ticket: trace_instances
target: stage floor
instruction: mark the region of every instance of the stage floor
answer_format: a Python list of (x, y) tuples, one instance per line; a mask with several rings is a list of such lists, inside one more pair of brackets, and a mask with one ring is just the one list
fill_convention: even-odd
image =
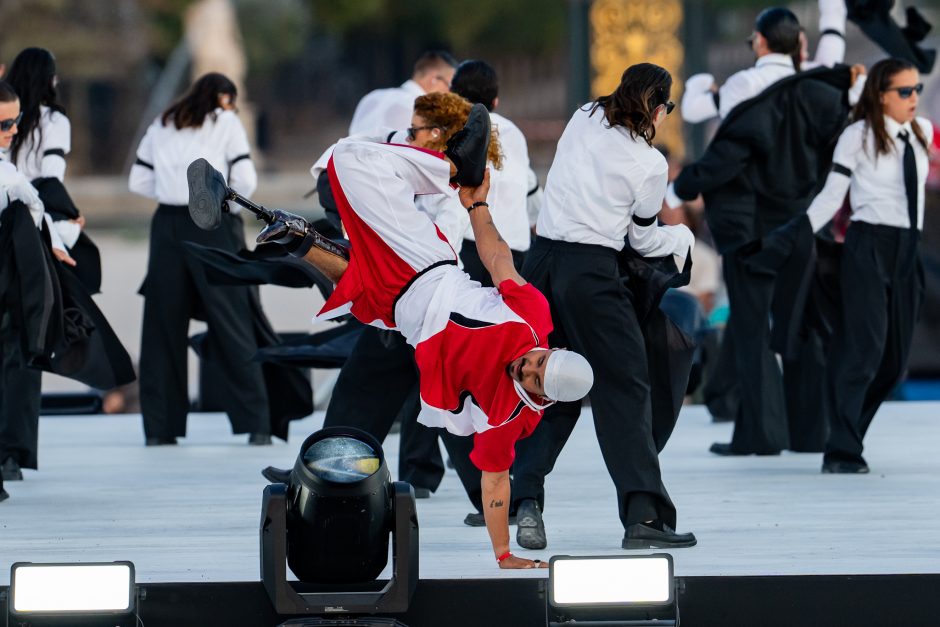
[[(259, 581), (258, 546), (261, 494), (265, 482), (258, 472), (267, 465), (291, 466), (304, 437), (323, 422), (321, 413), (292, 424), (291, 443), (249, 448), (245, 436), (232, 436), (223, 414), (192, 414), (187, 437), (176, 447), (144, 448), (140, 416), (43, 417), (40, 427), (40, 472), (26, 471), (25, 481), (5, 483), (13, 498), (0, 504), (0, 586), (9, 584), (9, 565), (14, 562), (133, 560), (139, 583)], [(821, 455), (786, 453), (778, 457), (718, 458), (707, 451), (710, 442), (729, 440), (731, 426), (711, 423), (703, 407), (686, 407), (662, 459), (664, 479), (679, 512), (679, 531), (695, 531), (699, 546), (673, 551), (677, 576), (940, 573), (940, 453), (940, 403), (888, 403), (876, 418), (867, 439), (866, 456), (873, 472), (866, 476), (820, 475)], [(611, 481), (599, 453), (588, 408), (547, 482), (546, 528), (550, 546), (544, 551), (515, 550), (528, 557), (546, 559), (555, 554), (584, 555), (620, 554), (621, 528)], [(544, 577), (546, 572), (497, 570), (484, 528), (469, 528), (461, 522), (470, 508), (455, 473), (449, 470), (436, 494), (419, 502), (421, 579)], [(392, 470), (397, 468), (398, 436), (391, 436), (384, 447)]]

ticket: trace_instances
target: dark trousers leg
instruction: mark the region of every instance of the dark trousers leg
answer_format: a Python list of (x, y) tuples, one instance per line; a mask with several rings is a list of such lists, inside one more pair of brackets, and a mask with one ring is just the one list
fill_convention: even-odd
[(726, 330), (733, 343), (735, 368), (740, 394), (740, 403), (731, 444), (732, 450), (739, 453), (774, 453), (789, 447), (789, 441), (782, 375), (775, 355), (770, 348), (770, 308), (774, 283), (773, 277), (750, 273), (736, 255), (725, 255), (723, 268), (729, 297), (730, 316)]
[(41, 371), (26, 366), (22, 356), (19, 340), (8, 316), (4, 314), (0, 326), (0, 402), (0, 463), (12, 456), (22, 468), (36, 469), (38, 465), (38, 427), (41, 392)]
[[(590, 396), (596, 432), (604, 460), (616, 488), (620, 516), (623, 526), (656, 518), (675, 528), (676, 512), (662, 482), (657, 453), (653, 438), (649, 380), (644, 342), (629, 296), (621, 283), (615, 252), (574, 245), (560, 245), (539, 240), (527, 256), (525, 276), (548, 297), (556, 330), (549, 342), (554, 346), (565, 345), (585, 356), (594, 369), (595, 381)], [(531, 468), (541, 472), (552, 467), (558, 454), (573, 426), (571, 404), (558, 404), (554, 412), (561, 421), (543, 418), (532, 437), (519, 442), (514, 470), (517, 486), (521, 478), (521, 470)], [(530, 446), (544, 426), (556, 441), (542, 449)], [(536, 460), (523, 462), (523, 453), (535, 456)], [(513, 499), (518, 500), (523, 494), (518, 488)]]
[[(187, 258), (189, 272), (200, 300), (207, 325), (207, 355), (224, 379), (226, 393), (222, 395), (223, 409), (229, 417), (234, 433), (271, 433), (269, 405), (262, 364), (253, 359), (259, 348), (253, 320), (260, 310), (256, 286), (220, 286), (210, 284), (205, 274), (204, 267), (197, 261)], [(229, 230), (230, 242), (226, 249), (236, 251), (241, 248), (243, 233), (242, 221), (239, 217), (225, 216), (229, 218), (220, 228)], [(203, 235), (190, 220), (192, 230), (186, 239), (194, 239)]]
[(715, 362), (707, 365), (705, 379), (703, 387), (703, 400), (714, 421), (719, 422), (729, 422), (734, 420), (740, 411), (740, 388), (738, 382), (733, 339), (726, 327), (722, 333), (718, 349), (714, 355), (710, 354), (709, 359)]
[(534, 432), (529, 437), (519, 440), (516, 444), (516, 456), (512, 471), (513, 475), (512, 496), (514, 510), (520, 501), (527, 499), (535, 499), (544, 512), (545, 498), (544, 486), (545, 478), (553, 469), (558, 456), (572, 433), (581, 411), (581, 401), (571, 403), (557, 403), (546, 410)]
[(796, 359), (783, 361), (783, 374), (787, 413), (790, 450), (801, 452), (820, 452), (824, 450), (829, 430), (829, 408), (826, 359), (821, 341), (816, 333), (812, 333), (801, 345), (800, 352)]
[(374, 327), (366, 326), (360, 335), (349, 357), (339, 373), (324, 420), (324, 427), (339, 426), (350, 426), (362, 429), (383, 443), (395, 419), (418, 380), (417, 373), (410, 347), (400, 339), (399, 334), (380, 330)]
[(833, 401), (832, 430), (826, 448), (826, 460), (863, 462), (863, 439), (877, 410), (902, 376), (909, 354), (914, 324), (922, 302), (922, 270), (918, 256), (914, 262), (905, 253), (912, 244), (903, 230), (854, 225), (847, 232), (842, 261), (842, 287), (843, 311), (842, 328), (837, 330), (833, 355), (834, 366), (830, 389)]
[[(414, 351), (400, 334), (367, 326), (363, 330), (352, 352), (340, 372), (325, 417), (324, 426), (352, 426), (364, 430), (383, 442), (387, 436), (397, 416), (402, 415), (402, 431), (400, 451), (399, 478), (416, 486), (437, 489), (444, 472), (444, 468), (437, 442), (437, 433), (415, 422), (420, 409), (417, 392), (418, 375), (414, 360)], [(403, 459), (415, 454), (409, 450), (417, 450), (426, 457), (434, 455), (436, 447), (436, 460), (426, 461), (411, 473), (404, 470)], [(420, 444), (425, 447), (422, 453)]]
[(168, 438), (186, 435), (186, 418), (189, 406), (187, 367), (188, 331), (192, 305), (196, 298), (195, 287), (187, 267), (184, 251), (178, 238), (177, 220), (172, 211), (158, 208), (151, 225), (148, 271), (143, 290), (144, 302), (139, 371), (140, 403), (146, 437)]
[(473, 436), (458, 436), (441, 429), (440, 433), (441, 439), (453, 464), (456, 472), (472, 505), (478, 512), (482, 513), (482, 494), (481, 483), (482, 473), (471, 461), (469, 455), (473, 448)]
[(399, 462), (399, 478), (417, 487), (430, 489), (433, 493), (438, 488), (445, 472), (445, 468), (438, 441), (438, 430), (427, 427), (416, 420), (420, 411), (419, 389), (415, 384), (399, 414), (401, 422)]

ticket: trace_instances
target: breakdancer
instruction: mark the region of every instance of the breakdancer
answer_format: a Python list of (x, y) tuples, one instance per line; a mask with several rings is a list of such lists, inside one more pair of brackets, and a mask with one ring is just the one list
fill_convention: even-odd
[[(274, 218), (258, 237), (259, 243), (278, 242), (294, 255), (305, 259), (337, 284), (321, 311), (321, 319), (349, 312), (364, 323), (400, 331), (414, 348), (420, 376), (421, 423), (462, 435), (475, 434), (471, 460), (481, 471), (485, 522), (500, 569), (546, 567), (544, 563), (514, 556), (509, 549), (510, 469), (516, 441), (532, 433), (545, 407), (554, 402), (583, 399), (593, 383), (593, 372), (584, 357), (566, 350), (547, 350), (547, 337), (553, 327), (547, 299), (516, 272), (510, 249), (495, 228), (486, 201), (490, 180), (485, 166), (491, 131), (486, 107), (475, 104), (463, 129), (451, 138), (444, 153), (402, 145), (347, 139), (336, 144), (328, 168), (331, 188), (351, 243), (349, 251), (322, 237), (301, 218), (275, 209)], [(460, 186), (459, 198), (469, 212), (478, 251), (497, 288), (484, 288), (457, 268), (457, 255), (430, 219), (415, 207), (414, 196), (446, 193), (450, 182)]]

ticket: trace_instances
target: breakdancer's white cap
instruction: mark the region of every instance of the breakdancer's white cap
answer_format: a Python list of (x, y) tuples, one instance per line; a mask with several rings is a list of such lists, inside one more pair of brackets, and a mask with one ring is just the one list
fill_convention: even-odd
[(552, 351), (549, 357), (545, 369), (543, 385), (546, 397), (552, 400), (565, 402), (580, 400), (589, 393), (594, 381), (594, 376), (592, 368), (586, 359), (578, 353), (563, 349)]

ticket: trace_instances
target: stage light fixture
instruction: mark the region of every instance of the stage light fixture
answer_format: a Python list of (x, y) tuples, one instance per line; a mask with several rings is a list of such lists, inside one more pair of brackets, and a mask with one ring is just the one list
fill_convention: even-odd
[(555, 556), (551, 558), (549, 576), (549, 593), (547, 601), (547, 624), (551, 627), (570, 625), (605, 627), (671, 626), (678, 625), (679, 615), (676, 601), (672, 556), (658, 553), (652, 555), (579, 557), (571, 556)]
[[(344, 616), (342, 625), (350, 625), (351, 616), (406, 612), (418, 581), (418, 524), (412, 486), (403, 482), (392, 482), (380, 443), (368, 433), (349, 427), (331, 427), (316, 432), (305, 440), (292, 471), (289, 485), (273, 484), (266, 487), (263, 495), (260, 531), (262, 581), (278, 613), (288, 615)], [(392, 577), (380, 589), (376, 580), (388, 564), (390, 535), (392, 540)], [(300, 592), (286, 579), (286, 568), (288, 564), (306, 591)], [(327, 625), (326, 619), (303, 619), (289, 624)], [(370, 618), (362, 620), (391, 620)], [(399, 624), (392, 622), (371, 624)]]
[(11, 567), (9, 595), (7, 600), (8, 612), (8, 625), (37, 627), (71, 625), (104, 626), (130, 626), (136, 623), (137, 600), (134, 565), (128, 561), (104, 563), (42, 563), (16, 562)]

